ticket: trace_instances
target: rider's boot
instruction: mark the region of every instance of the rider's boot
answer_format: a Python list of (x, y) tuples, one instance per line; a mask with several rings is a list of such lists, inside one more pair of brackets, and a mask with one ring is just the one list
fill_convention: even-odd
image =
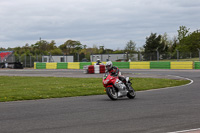
[(127, 88), (130, 93), (134, 91), (133, 90), (131, 86), (131, 83), (126, 82), (125, 84)]

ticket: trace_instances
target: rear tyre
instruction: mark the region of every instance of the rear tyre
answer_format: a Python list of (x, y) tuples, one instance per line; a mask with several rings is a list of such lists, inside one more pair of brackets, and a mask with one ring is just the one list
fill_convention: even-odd
[(107, 87), (106, 90), (106, 92), (108, 96), (111, 100), (117, 100), (118, 98), (118, 94), (114, 88), (112, 87)]
[(130, 88), (131, 92), (129, 92), (127, 93), (127, 97), (130, 99), (134, 99), (136, 95), (135, 91), (131, 85)]

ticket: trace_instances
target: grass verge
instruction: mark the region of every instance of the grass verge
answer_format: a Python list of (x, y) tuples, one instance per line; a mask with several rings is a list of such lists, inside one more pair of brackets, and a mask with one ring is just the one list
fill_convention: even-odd
[[(8, 76), (0, 76), (0, 102), (10, 101), (25, 100), (33, 100), (38, 99), (55, 98), (68, 97), (79, 96), (96, 95), (105, 94), (104, 89), (102, 82), (102, 78), (78, 78), (56, 77), (20, 77), (16, 76), (12, 77)], [(185, 80), (174, 80), (168, 79), (146, 78), (132, 78), (133, 80), (133, 85), (132, 85), (135, 89), (137, 91), (153, 89), (157, 89), (159, 88), (177, 86), (189, 83), (191, 81)]]

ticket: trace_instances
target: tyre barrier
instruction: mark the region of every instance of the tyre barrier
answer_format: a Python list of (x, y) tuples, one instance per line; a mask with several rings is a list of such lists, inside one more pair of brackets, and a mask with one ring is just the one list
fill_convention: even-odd
[[(164, 61), (166, 62), (160, 61), (155, 61), (147, 62), (149, 61), (144, 61), (142, 62), (113, 62), (113, 66), (117, 66), (120, 69), (200, 69), (200, 61), (187, 61), (183, 62), (183, 61), (178, 62), (172, 61), (174, 62)], [(102, 73), (106, 70), (104, 70), (105, 65), (92, 65), (95, 63), (91, 62), (74, 62), (56, 63), (57, 62), (49, 63), (45, 63), (35, 62), (34, 65), (34, 69), (84, 69), (86, 74), (87, 72), (88, 74), (88, 66), (90, 66), (90, 73)]]
[(105, 65), (87, 65), (89, 66), (84, 66), (84, 71), (85, 69), (84, 73), (92, 74), (96, 73), (94, 74), (99, 73), (105, 73)]

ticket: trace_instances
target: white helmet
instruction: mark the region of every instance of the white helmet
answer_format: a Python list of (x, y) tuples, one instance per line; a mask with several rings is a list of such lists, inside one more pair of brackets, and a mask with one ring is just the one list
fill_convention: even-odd
[(96, 63), (97, 62), (101, 62), (100, 59), (97, 59)]
[(105, 65), (107, 69), (108, 70), (112, 70), (110, 69), (114, 66), (113, 65), (111, 61), (106, 62), (106, 65)]

